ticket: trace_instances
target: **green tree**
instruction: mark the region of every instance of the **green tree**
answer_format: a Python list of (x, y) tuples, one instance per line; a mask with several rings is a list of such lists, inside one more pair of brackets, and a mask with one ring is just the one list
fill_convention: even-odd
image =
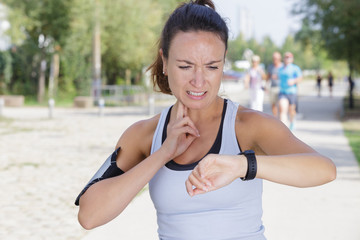
[(239, 34), (234, 40), (230, 41), (229, 40), (228, 48), (227, 59), (231, 61), (232, 62), (234, 62), (238, 60), (242, 60), (243, 58), (243, 54), (245, 50), (247, 47), (247, 43), (245, 39), (243, 34)]
[(275, 51), (279, 51), (279, 49), (269, 36), (265, 36), (261, 44), (259, 49), (259, 53), (258, 53), (261, 57), (261, 62), (267, 66), (271, 64), (272, 62), (272, 56)]
[(117, 78), (124, 78), (128, 77), (129, 70), (133, 72), (140, 72), (145, 65), (149, 64), (153, 55), (152, 51), (158, 37), (156, 33), (161, 23), (162, 10), (156, 2), (146, 1), (140, 1), (124, 0), (113, 2), (106, 1), (102, 2), (103, 12), (101, 20), (101, 36), (103, 56), (103, 69), (108, 83), (115, 84)]
[(294, 63), (298, 65), (300, 68), (305, 69), (320, 69), (318, 68), (320, 67), (315, 64), (315, 57), (310, 46), (302, 46), (301, 42), (297, 41), (296, 40), (293, 35), (288, 35), (285, 40), (281, 48), (281, 52), (284, 53), (288, 51), (292, 52), (294, 56)]
[(12, 75), (12, 57), (9, 51), (3, 51), (5, 52), (0, 52), (0, 94), (4, 94), (7, 93), (8, 89), (7, 90), (9, 82), (10, 83)]
[[(171, 13), (179, 4), (184, 2), (184, 0), (151, 0), (155, 3), (162, 9), (162, 22), (165, 22), (168, 18)], [(159, 28), (157, 33), (160, 34), (160, 32), (161, 28)]]
[(243, 36), (244, 35), (240, 34), (234, 40), (230, 41), (229, 42), (229, 47), (227, 57), (229, 60), (233, 62), (239, 60), (245, 60), (243, 55), (246, 49), (250, 49), (253, 53), (260, 56), (261, 58), (261, 62), (265, 64), (266, 66), (272, 62), (272, 56), (273, 52), (278, 51), (279, 51), (279, 49), (269, 36), (264, 37), (263, 41), (260, 43), (258, 42), (253, 38), (246, 41)]
[(39, 71), (31, 70), (34, 73), (39, 73), (37, 77), (39, 82), (37, 84), (38, 88), (37, 97), (39, 102), (43, 102), (45, 92), (46, 64), (52, 55), (57, 53), (61, 48), (63, 46), (70, 29), (69, 27), (70, 21), (70, 0), (55, 1), (53, 0), (29, 0), (25, 1), (9, 0), (4, 0), (3, 2), (9, 9), (9, 19), (11, 23), (11, 29), (9, 33), (13, 42), (22, 45), (26, 45), (32, 48), (31, 52), (35, 53), (31, 62), (29, 62), (32, 67), (40, 69)]
[(70, 26), (70, 32), (65, 42), (65, 45), (62, 52), (61, 65), (61, 77), (59, 84), (60, 95), (71, 96), (80, 95), (87, 96), (91, 93), (92, 73), (92, 46), (94, 26), (94, 1), (82, 0), (73, 0), (70, 15), (72, 16)]
[(349, 95), (350, 93), (350, 108), (353, 108), (353, 82), (352, 80), (354, 71), (359, 71), (360, 69), (360, 15), (360, 0), (329, 0), (325, 1), (321, 0), (307, 0), (301, 1), (294, 5), (293, 12), (295, 14), (303, 15), (303, 20), (302, 39), (308, 41), (312, 34), (310, 33), (317, 33), (321, 38), (320, 45), (328, 51), (328, 56), (333, 59), (338, 60), (345, 60), (348, 64), (350, 88)]
[(248, 40), (247, 43), (247, 48), (251, 49), (254, 53), (254, 54), (259, 55), (261, 51), (261, 44), (254, 38), (252, 38)]

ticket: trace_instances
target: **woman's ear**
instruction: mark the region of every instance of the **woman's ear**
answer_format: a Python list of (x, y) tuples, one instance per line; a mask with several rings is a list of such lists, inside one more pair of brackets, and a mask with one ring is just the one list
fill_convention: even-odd
[(163, 67), (163, 74), (166, 75), (167, 75), (167, 63), (166, 59), (163, 54), (163, 50), (161, 49), (159, 49), (159, 53), (162, 59)]

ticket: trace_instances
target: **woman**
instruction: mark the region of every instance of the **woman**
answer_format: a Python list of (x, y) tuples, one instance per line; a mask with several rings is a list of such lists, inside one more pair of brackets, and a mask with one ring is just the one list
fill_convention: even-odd
[(151, 119), (138, 122), (127, 129), (120, 138), (113, 153), (79, 196), (77, 202), (80, 206), (78, 217), (80, 223), (84, 228), (89, 229), (105, 224), (120, 214), (129, 203), (144, 186), (149, 183), (150, 194), (157, 212), (159, 239), (265, 239), (261, 220), (262, 210), (261, 202), (262, 186), (262, 179), (300, 187), (316, 186), (333, 180), (337, 172), (331, 160), (321, 155), (293, 136), (285, 126), (273, 117), (243, 107), (231, 101), (218, 96), (227, 48), (228, 30), (224, 21), (214, 10), (214, 4), (209, 0), (199, 0), (179, 6), (170, 16), (162, 32), (157, 59), (150, 68), (155, 83), (164, 94), (172, 94), (177, 98), (176, 103)]
[(261, 111), (263, 111), (264, 91), (264, 87), (263, 80), (267, 78), (266, 77), (264, 72), (260, 66), (260, 57), (256, 55), (255, 54), (252, 58), (252, 66), (249, 70), (245, 78), (245, 86), (250, 89), (250, 108), (254, 110)]

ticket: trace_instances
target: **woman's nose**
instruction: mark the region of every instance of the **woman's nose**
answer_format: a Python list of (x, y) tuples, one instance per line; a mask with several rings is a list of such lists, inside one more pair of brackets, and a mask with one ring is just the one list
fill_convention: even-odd
[(196, 69), (194, 75), (194, 76), (191, 82), (193, 86), (198, 87), (196, 88), (201, 88), (204, 84), (205, 83), (204, 74), (202, 70), (203, 69)]

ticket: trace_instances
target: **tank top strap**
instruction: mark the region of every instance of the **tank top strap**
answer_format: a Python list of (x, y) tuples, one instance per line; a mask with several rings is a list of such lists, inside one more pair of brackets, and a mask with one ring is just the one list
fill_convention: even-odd
[(166, 121), (166, 117), (167, 117), (169, 111), (171, 110), (172, 106), (169, 106), (161, 112), (159, 121), (155, 130), (152, 142), (151, 150), (151, 154), (152, 154), (160, 148), (162, 144), (162, 136), (164, 125)]
[(220, 154), (237, 154), (242, 151), (241, 150), (237, 140), (235, 128), (237, 112), (238, 111), (239, 103), (234, 102), (228, 99), (227, 101), (228, 101), (226, 113), (224, 121), (223, 132), (222, 142), (221, 145)]

